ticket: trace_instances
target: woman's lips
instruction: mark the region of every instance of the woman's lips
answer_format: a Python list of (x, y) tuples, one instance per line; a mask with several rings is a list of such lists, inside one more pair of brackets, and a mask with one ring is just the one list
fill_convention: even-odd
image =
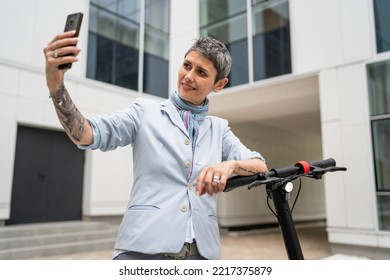
[(190, 85), (186, 83), (182, 83), (182, 87), (185, 91), (194, 90), (195, 88)]

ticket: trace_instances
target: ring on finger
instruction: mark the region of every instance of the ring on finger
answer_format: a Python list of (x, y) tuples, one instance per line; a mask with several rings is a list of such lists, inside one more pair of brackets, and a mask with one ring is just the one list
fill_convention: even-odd
[(54, 59), (55, 58), (58, 58), (59, 54), (58, 56), (58, 52), (56, 49), (53, 54)]
[(217, 176), (213, 176), (213, 182), (218, 183), (216, 184), (220, 184), (220, 178)]

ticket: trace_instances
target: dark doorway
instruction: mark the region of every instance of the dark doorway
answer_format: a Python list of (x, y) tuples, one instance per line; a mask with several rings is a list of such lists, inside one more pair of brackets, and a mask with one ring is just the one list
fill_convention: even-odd
[(10, 220), (6, 220), (6, 224), (18, 224), (59, 221), (76, 220), (80, 220), (82, 216), (82, 199), (84, 164), (84, 151), (78, 149), (70, 140), (64, 132), (53, 131), (29, 127), (19, 126), (18, 131), (15, 157)]

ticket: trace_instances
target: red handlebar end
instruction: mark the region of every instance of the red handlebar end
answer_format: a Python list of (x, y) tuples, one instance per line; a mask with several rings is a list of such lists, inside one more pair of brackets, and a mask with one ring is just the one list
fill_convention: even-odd
[(299, 161), (295, 163), (295, 166), (300, 167), (302, 170), (304, 175), (305, 174), (306, 174), (310, 172), (310, 164), (305, 161)]

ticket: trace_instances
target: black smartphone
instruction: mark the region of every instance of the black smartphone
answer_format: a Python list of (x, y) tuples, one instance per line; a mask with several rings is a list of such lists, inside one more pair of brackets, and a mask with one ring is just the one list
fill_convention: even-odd
[[(75, 30), (76, 30), (74, 37), (78, 37), (79, 35), (80, 30), (83, 17), (83, 13), (75, 13), (67, 16), (66, 22), (65, 25), (64, 32)], [(63, 64), (58, 66), (59, 69), (71, 68), (72, 64), (70, 63), (66, 63), (68, 64)], [(72, 55), (70, 54), (69, 54), (67, 55)]]

